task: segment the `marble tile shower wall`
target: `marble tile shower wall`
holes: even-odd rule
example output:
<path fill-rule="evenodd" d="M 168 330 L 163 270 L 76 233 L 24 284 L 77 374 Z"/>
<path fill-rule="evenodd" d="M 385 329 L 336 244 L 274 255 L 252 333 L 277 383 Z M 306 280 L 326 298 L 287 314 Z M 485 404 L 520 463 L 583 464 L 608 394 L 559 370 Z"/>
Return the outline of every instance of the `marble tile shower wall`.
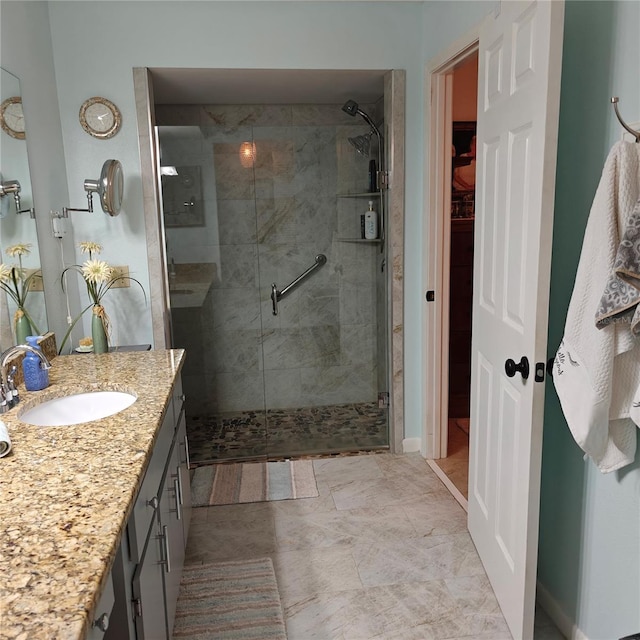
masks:
<path fill-rule="evenodd" d="M 156 116 L 160 125 L 199 125 L 202 142 L 202 177 L 205 191 L 209 182 L 215 182 L 215 202 L 205 202 L 205 229 L 167 229 L 169 251 L 179 262 L 217 262 L 217 274 L 201 309 L 173 315 L 182 325 L 180 332 L 199 352 L 188 357 L 184 380 L 190 387 L 190 413 L 196 415 L 268 408 L 283 408 L 369 402 L 377 398 L 376 281 L 376 245 L 341 242 L 339 238 L 357 238 L 360 234 L 360 214 L 367 209 L 367 198 L 339 198 L 340 194 L 367 191 L 368 160 L 353 150 L 346 138 L 368 132 L 368 128 L 342 112 L 339 105 L 233 105 L 209 107 L 159 107 Z M 282 289 L 315 262 L 316 254 L 325 253 L 328 262 L 279 304 L 279 315 L 272 316 L 270 295 L 273 281 Z M 244 168 L 240 161 L 239 145 L 247 141 L 256 145 L 254 164 Z M 195 162 L 194 158 L 170 157 L 171 164 Z"/>

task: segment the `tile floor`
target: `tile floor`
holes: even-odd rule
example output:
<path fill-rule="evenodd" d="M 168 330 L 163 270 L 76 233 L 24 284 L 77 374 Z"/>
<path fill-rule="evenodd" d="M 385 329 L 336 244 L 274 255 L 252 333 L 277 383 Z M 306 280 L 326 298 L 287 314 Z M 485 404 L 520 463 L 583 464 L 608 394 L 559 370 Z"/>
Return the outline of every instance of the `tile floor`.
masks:
<path fill-rule="evenodd" d="M 194 509 L 187 551 L 187 564 L 269 556 L 273 559 L 285 616 L 289 640 L 367 640 L 371 639 L 406 640 L 512 640 L 468 533 L 465 513 L 418 454 L 398 455 L 381 453 L 351 457 L 318 459 L 313 461 L 320 495 L 315 498 Z M 559 640 L 563 638 L 542 611 L 537 617 L 535 640 Z"/>
<path fill-rule="evenodd" d="M 434 462 L 445 474 L 467 500 L 468 496 L 469 441 L 468 419 L 450 419 L 448 422 L 448 442 L 447 457 L 435 460 Z"/>

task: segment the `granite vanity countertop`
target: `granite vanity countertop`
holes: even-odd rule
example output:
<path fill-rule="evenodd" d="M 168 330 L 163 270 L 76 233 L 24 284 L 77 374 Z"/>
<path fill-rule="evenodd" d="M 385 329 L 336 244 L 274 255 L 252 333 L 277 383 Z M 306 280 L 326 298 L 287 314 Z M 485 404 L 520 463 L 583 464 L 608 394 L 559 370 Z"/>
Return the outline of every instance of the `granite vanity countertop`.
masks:
<path fill-rule="evenodd" d="M 9 429 L 13 452 L 0 460 L 0 638 L 27 640 L 80 640 L 85 637 L 91 617 L 107 580 L 127 520 L 143 478 L 157 434 L 169 404 L 175 379 L 184 361 L 183 349 L 56 357 L 51 364 L 49 389 L 30 393 L 20 386 L 21 403 L 0 417 Z M 19 421 L 20 413 L 34 404 L 50 398 L 77 392 L 104 389 L 127 391 L 138 397 L 130 407 L 117 414 L 97 421 L 70 426 L 38 427 Z"/>

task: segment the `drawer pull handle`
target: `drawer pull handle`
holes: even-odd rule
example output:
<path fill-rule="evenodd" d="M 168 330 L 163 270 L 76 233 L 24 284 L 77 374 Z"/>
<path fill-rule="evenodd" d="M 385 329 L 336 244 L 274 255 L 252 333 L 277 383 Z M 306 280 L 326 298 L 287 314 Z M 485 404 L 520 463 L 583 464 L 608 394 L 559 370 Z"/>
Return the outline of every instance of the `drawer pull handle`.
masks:
<path fill-rule="evenodd" d="M 185 433 L 183 442 L 181 442 L 181 446 L 185 447 L 184 448 L 184 460 L 180 461 L 185 463 L 186 465 L 186 469 L 190 468 L 189 450 L 188 443 L 188 439 L 186 433 Z"/>
<path fill-rule="evenodd" d="M 178 489 L 179 501 L 180 505 L 184 504 L 182 485 L 182 481 L 180 468 L 178 466 L 177 473 L 177 485 Z"/>
<path fill-rule="evenodd" d="M 179 474 L 174 480 L 174 486 L 176 505 L 176 516 L 179 521 L 182 519 L 181 508 L 182 501 L 181 498 L 181 490 L 180 483 Z"/>
<path fill-rule="evenodd" d="M 166 524 L 162 528 L 162 532 L 163 544 L 164 548 L 165 560 L 160 562 L 160 564 L 166 564 L 166 572 L 169 573 L 171 572 L 171 567 L 169 547 L 168 532 L 168 528 Z"/>

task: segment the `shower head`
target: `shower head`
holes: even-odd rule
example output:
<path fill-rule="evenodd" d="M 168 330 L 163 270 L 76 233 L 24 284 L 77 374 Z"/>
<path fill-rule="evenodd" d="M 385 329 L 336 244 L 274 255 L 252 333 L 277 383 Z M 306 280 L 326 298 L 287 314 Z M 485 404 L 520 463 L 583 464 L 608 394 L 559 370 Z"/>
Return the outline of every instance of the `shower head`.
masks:
<path fill-rule="evenodd" d="M 365 112 L 359 108 L 358 103 L 352 100 L 349 100 L 343 105 L 342 110 L 352 116 L 360 115 L 369 125 L 380 139 L 382 138 L 381 134 L 377 127 L 369 115 Z"/>
<path fill-rule="evenodd" d="M 373 133 L 373 130 L 366 134 L 348 138 L 348 142 L 355 148 L 358 153 L 362 155 L 367 157 L 369 156 L 370 148 L 371 137 Z"/>
<path fill-rule="evenodd" d="M 358 105 L 355 101 L 351 100 L 349 100 L 343 105 L 342 110 L 349 114 L 349 115 L 354 116 L 357 114 L 358 110 Z"/>

